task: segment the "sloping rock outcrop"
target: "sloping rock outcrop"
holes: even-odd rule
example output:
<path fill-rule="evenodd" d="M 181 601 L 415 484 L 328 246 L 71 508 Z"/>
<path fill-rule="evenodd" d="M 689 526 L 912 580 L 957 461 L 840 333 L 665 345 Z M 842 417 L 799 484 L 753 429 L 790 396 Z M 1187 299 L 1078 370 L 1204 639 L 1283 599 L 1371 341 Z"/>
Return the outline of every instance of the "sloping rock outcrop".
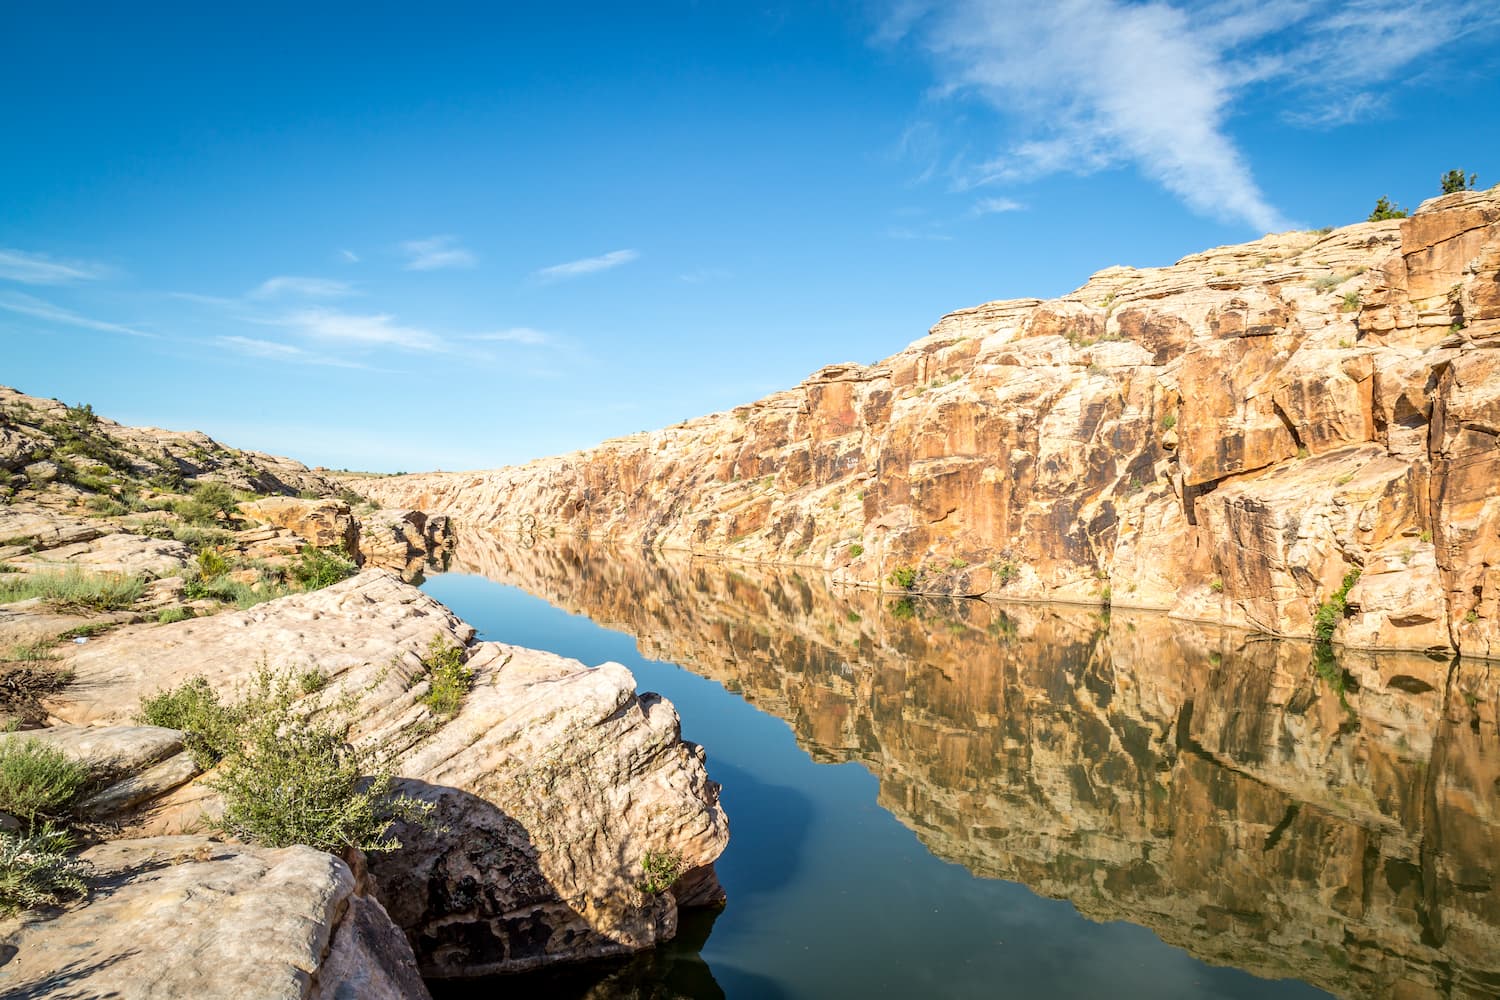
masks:
<path fill-rule="evenodd" d="M 200 1000 L 207 997 L 252 997 L 263 1000 L 425 1000 L 429 997 L 407 942 L 375 900 L 357 890 L 355 876 L 342 860 L 305 846 L 271 850 L 185 836 L 109 842 L 87 850 L 82 857 L 94 867 L 90 903 L 59 915 L 42 913 L 0 923 L 0 987 L 7 997 L 110 997 L 122 1000 Z"/>
<path fill-rule="evenodd" d="M 937 854 L 984 876 L 1022 882 L 1099 920 L 1129 920 L 1211 962 L 1308 981 L 1343 997 L 1490 997 L 1500 990 L 1500 797 L 1500 727 L 1500 670 L 1487 661 L 1352 651 L 1329 663 L 1307 642 L 1283 641 L 1145 612 L 1116 611 L 1106 619 L 1084 608 L 901 597 L 824 586 L 813 576 L 559 541 L 524 547 L 475 534 L 461 535 L 453 566 L 532 591 L 561 607 L 634 634 L 646 657 L 684 665 L 787 721 L 815 760 L 860 762 L 880 780 L 879 801 Z"/>
<path fill-rule="evenodd" d="M 0 495 L 8 496 L 19 487 L 79 483 L 88 490 L 109 476 L 138 481 L 152 480 L 175 489 L 187 481 L 215 481 L 259 493 L 296 494 L 303 491 L 335 494 L 339 488 L 328 478 L 289 458 L 227 447 L 201 432 L 125 426 L 94 413 L 89 406 L 69 406 L 57 400 L 30 396 L 0 385 Z"/>
<path fill-rule="evenodd" d="M 497 471 L 360 479 L 359 489 L 385 505 L 417 508 L 508 531 L 577 533 L 660 548 L 820 567 L 838 580 L 877 588 L 902 568 L 924 592 L 1114 604 L 1290 636 L 1310 636 L 1316 611 L 1358 569 L 1336 638 L 1354 646 L 1402 649 L 1455 648 L 1474 656 L 1500 657 L 1500 447 L 1500 188 L 1434 198 L 1409 219 L 1282 235 L 1190 256 L 1167 268 L 1109 268 L 1061 299 L 995 302 L 949 314 L 909 348 L 875 365 L 832 364 L 796 387 L 743 407 L 570 454 Z"/>
<path fill-rule="evenodd" d="M 647 852 L 677 857 L 701 904 L 716 897 L 711 865 L 727 843 L 727 824 L 700 748 L 682 742 L 673 706 L 655 695 L 636 695 L 633 675 L 616 663 L 593 668 L 549 654 L 496 643 L 471 643 L 475 632 L 437 602 L 386 571 L 369 570 L 332 587 L 214 616 L 169 624 L 127 626 L 64 653 L 75 679 L 47 704 L 56 720 L 79 727 L 127 722 L 145 697 L 199 675 L 226 693 L 249 683 L 257 670 L 321 673 L 327 686 L 309 702 L 350 700 L 358 737 L 389 758 L 411 793 L 435 803 L 438 827 L 398 829 L 404 848 L 369 860 L 384 903 L 412 941 L 424 976 L 470 976 L 637 951 L 673 936 L 676 924 L 676 898 L 640 890 Z M 120 822 L 140 837 L 195 831 L 217 806 L 201 780 L 146 803 Z M 451 719 L 437 715 L 421 700 L 431 687 L 427 661 L 434 644 L 464 647 L 474 684 Z"/>

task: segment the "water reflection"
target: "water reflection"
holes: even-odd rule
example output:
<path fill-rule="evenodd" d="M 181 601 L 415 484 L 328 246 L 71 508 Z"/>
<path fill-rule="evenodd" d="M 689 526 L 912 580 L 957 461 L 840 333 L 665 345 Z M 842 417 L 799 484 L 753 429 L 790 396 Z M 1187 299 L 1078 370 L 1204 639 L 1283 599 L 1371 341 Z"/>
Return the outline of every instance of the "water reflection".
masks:
<path fill-rule="evenodd" d="M 1022 882 L 1039 893 L 1068 900 L 1093 920 L 1130 920 L 1204 960 L 1275 978 L 1293 976 L 1342 996 L 1483 997 L 1500 995 L 1500 890 L 1495 876 L 1500 833 L 1500 664 L 1360 652 L 1322 661 L 1310 646 L 1138 614 L 1101 615 L 1087 609 L 911 599 L 827 587 L 789 571 L 658 557 L 555 539 L 523 548 L 486 535 L 460 535 L 451 568 L 511 584 L 637 637 L 643 655 L 684 665 L 787 721 L 815 759 L 860 762 L 880 780 L 880 804 L 918 835 L 930 851 L 981 876 Z"/>

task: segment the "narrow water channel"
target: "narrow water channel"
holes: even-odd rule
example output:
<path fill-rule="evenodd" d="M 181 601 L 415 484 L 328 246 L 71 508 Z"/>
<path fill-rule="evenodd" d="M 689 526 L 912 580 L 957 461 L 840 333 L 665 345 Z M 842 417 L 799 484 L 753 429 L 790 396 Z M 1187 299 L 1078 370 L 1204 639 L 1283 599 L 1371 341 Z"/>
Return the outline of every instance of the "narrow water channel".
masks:
<path fill-rule="evenodd" d="M 1308 648 L 1143 616 L 1104 616 L 1088 610 L 912 599 L 824 588 L 807 576 L 709 561 L 668 561 L 568 542 L 518 547 L 477 535 L 461 543 L 450 572 L 429 578 L 424 587 L 490 638 L 554 651 L 592 665 L 614 659 L 677 706 L 685 738 L 703 744 L 731 823 L 731 843 L 717 867 L 730 901 L 722 913 L 688 919 L 676 943 L 631 963 L 505 981 L 505 996 L 1270 998 L 1392 995 L 1487 996 L 1500 984 L 1500 897 L 1493 880 L 1497 812 L 1494 720 L 1455 711 L 1496 697 L 1489 666 L 1371 658 L 1319 672 Z M 492 996 L 493 981 L 434 991 L 439 997 Z M 1405 678 L 1375 691 L 1368 678 Z M 1435 673 L 1456 675 L 1440 686 L 1421 680 Z"/>

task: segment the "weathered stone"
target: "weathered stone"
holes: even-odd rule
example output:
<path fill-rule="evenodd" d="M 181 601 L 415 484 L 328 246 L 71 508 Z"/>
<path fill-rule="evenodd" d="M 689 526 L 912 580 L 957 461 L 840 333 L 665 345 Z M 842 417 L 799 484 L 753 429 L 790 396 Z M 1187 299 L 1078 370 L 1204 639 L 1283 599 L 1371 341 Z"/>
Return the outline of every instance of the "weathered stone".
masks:
<path fill-rule="evenodd" d="M 429 996 L 417 975 L 409 948 L 375 901 L 356 896 L 354 876 L 341 860 L 304 846 L 275 850 L 217 843 L 196 836 L 111 842 L 90 849 L 82 855 L 94 868 L 90 898 L 57 916 L 38 914 L 0 923 L 0 937 L 10 958 L 0 969 L 0 985 L 8 996 L 106 996 L 129 1000 L 199 1000 L 206 997 L 253 997 L 266 1000 L 362 997 L 371 1000 L 418 1000 Z"/>
<path fill-rule="evenodd" d="M 352 554 L 358 550 L 359 528 L 346 502 L 330 499 L 303 499 L 292 497 L 272 497 L 239 504 L 239 510 L 242 515 L 254 521 L 286 529 L 316 548 L 339 547 Z"/>
<path fill-rule="evenodd" d="M 657 695 L 636 695 L 634 677 L 617 663 L 593 668 L 549 654 L 493 643 L 474 644 L 467 654 L 474 685 L 451 720 L 436 716 L 420 699 L 430 689 L 423 659 L 435 641 L 447 647 L 469 644 L 474 632 L 439 603 L 384 571 L 369 570 L 330 588 L 260 604 L 250 610 L 169 624 L 129 626 L 66 653 L 76 679 L 48 705 L 58 720 L 98 726 L 130 716 L 142 698 L 200 675 L 228 698 L 263 666 L 275 671 L 318 670 L 329 682 L 317 699 L 353 699 L 354 736 L 390 754 L 399 775 L 433 788 L 424 793 L 444 802 L 445 830 L 397 829 L 407 847 L 372 863 L 393 915 L 416 943 L 422 968 L 432 976 L 463 976 L 622 953 L 652 946 L 675 932 L 676 906 L 670 897 L 647 897 L 635 889 L 645 852 L 674 853 L 691 869 L 708 869 L 727 843 L 727 823 L 699 751 L 681 741 L 675 710 Z M 197 781 L 148 803 L 124 823 L 144 836 L 201 828 L 219 808 L 216 798 Z M 511 883 L 543 887 L 523 921 L 506 902 Z M 474 882 L 444 887 L 459 858 Z M 474 947 L 466 950 L 452 943 L 461 928 Z"/>

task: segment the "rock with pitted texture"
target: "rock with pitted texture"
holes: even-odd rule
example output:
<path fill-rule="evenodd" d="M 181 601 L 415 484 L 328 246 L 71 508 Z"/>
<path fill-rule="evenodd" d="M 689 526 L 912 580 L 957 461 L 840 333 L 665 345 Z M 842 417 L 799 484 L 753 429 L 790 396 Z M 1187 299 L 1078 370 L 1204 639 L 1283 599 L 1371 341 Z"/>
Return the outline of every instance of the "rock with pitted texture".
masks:
<path fill-rule="evenodd" d="M 730 411 L 501 471 L 361 478 L 358 487 L 381 504 L 439 512 L 480 527 L 575 533 L 658 548 L 818 567 L 843 583 L 888 587 L 893 570 L 910 569 L 917 591 L 1111 604 L 1307 637 L 1317 610 L 1355 569 L 1370 573 L 1334 637 L 1352 645 L 1398 649 L 1459 648 L 1474 655 L 1500 656 L 1496 359 L 1500 338 L 1500 188 L 1434 198 L 1409 219 L 1357 224 L 1327 233 L 1287 233 L 1190 256 L 1169 267 L 1107 269 L 1061 299 L 997 302 L 949 314 L 909 348 L 875 365 L 828 365 L 795 388 Z"/>
<path fill-rule="evenodd" d="M 9 959 L 0 964 L 0 990 L 12 997 L 111 997 L 120 1000 L 199 1000 L 210 997 L 251 997 L 261 1000 L 422 1000 L 429 997 L 407 944 L 377 901 L 357 893 L 355 876 L 340 859 L 305 846 L 274 850 L 213 842 L 198 836 L 116 841 L 89 849 L 82 856 L 93 867 L 90 898 L 57 914 L 35 913 L 0 923 L 0 944 Z"/>

